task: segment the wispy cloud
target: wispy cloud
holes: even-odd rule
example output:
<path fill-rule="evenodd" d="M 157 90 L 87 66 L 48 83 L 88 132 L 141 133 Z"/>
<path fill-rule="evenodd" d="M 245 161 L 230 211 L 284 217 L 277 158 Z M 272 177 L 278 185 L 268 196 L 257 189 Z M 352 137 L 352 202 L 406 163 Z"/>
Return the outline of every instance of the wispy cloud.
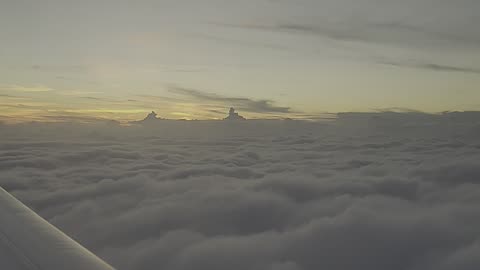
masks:
<path fill-rule="evenodd" d="M 81 65 L 44 65 L 36 64 L 29 67 L 31 68 L 31 69 L 44 72 L 60 72 L 64 73 L 65 72 L 72 73 L 87 72 L 89 68 L 89 67 Z"/>
<path fill-rule="evenodd" d="M 11 85 L 8 85 L 4 86 L 0 86 L 0 89 L 6 91 L 25 92 L 47 92 L 54 91 L 54 89 L 46 86 L 40 85 L 31 86 Z"/>
<path fill-rule="evenodd" d="M 219 103 L 227 107 L 232 106 L 236 107 L 243 111 L 257 113 L 273 114 L 276 113 L 293 113 L 292 109 L 289 107 L 277 106 L 274 101 L 270 100 L 263 99 L 257 100 L 249 98 L 241 97 L 231 97 L 214 93 L 206 92 L 194 89 L 190 89 L 178 87 L 170 87 L 169 92 L 183 96 L 193 101 L 202 102 L 208 102 Z"/>
<path fill-rule="evenodd" d="M 216 42 L 231 44 L 248 47 L 257 47 L 272 50 L 284 51 L 289 52 L 295 52 L 296 50 L 287 46 L 277 44 L 270 42 L 266 42 L 251 40 L 243 40 L 239 38 L 231 38 L 208 34 L 192 34 L 192 36 L 204 39 L 212 40 Z"/>
<path fill-rule="evenodd" d="M 480 45 L 480 36 L 467 33 L 460 33 L 444 30 L 439 30 L 430 25 L 410 24 L 406 22 L 384 20 L 382 21 L 372 22 L 368 20 L 350 19 L 345 19 L 342 21 L 329 21 L 331 20 L 304 22 L 298 21 L 294 22 L 288 21 L 255 22 L 251 23 L 221 23 L 216 22 L 210 24 L 222 27 L 261 31 L 278 32 L 293 34 L 299 34 L 315 36 L 343 42 L 357 42 L 375 44 L 383 44 L 404 47 L 439 47 L 455 45 L 459 45 L 478 48 Z"/>
<path fill-rule="evenodd" d="M 19 100 L 32 99 L 29 97 L 25 97 L 13 95 L 5 94 L 0 94 L 0 98 L 10 99 L 17 100 L 17 99 Z"/>
<path fill-rule="evenodd" d="M 97 97 L 85 96 L 83 96 L 79 98 L 84 99 L 99 101 L 108 101 L 108 99 L 101 98 Z"/>
<path fill-rule="evenodd" d="M 380 108 L 372 109 L 372 111 L 380 113 L 388 112 L 405 113 L 412 113 L 427 114 L 426 112 L 422 112 L 422 111 L 409 108 L 401 107 L 390 107 L 386 108 Z"/>
<path fill-rule="evenodd" d="M 71 113 L 67 115 L 61 115 L 63 114 L 61 113 L 66 114 L 65 112 L 59 112 L 59 113 L 51 115 L 41 115 L 42 119 L 42 121 L 53 122 L 82 123 L 89 123 L 106 122 L 110 122 L 115 123 L 116 121 L 114 120 L 101 117 L 88 116 L 79 114 L 77 115 L 71 114 Z"/>
<path fill-rule="evenodd" d="M 380 61 L 379 63 L 392 66 L 398 67 L 402 67 L 422 69 L 433 71 L 446 72 L 452 72 L 467 73 L 480 74 L 480 69 L 473 68 L 467 67 L 462 67 L 450 65 L 446 65 L 433 63 L 424 63 L 406 62 L 384 61 Z"/>
<path fill-rule="evenodd" d="M 102 94 L 105 92 L 97 91 L 90 91 L 72 90 L 65 90 L 60 93 L 63 95 L 75 96 L 90 95 Z"/>
<path fill-rule="evenodd" d="M 383 56 L 384 60 L 378 61 L 377 51 L 371 49 L 367 49 L 362 45 L 373 46 L 387 46 L 393 48 L 421 48 L 430 50 L 432 48 L 450 48 L 467 47 L 480 49 L 480 36 L 469 35 L 437 30 L 431 27 L 392 21 L 375 22 L 375 23 L 361 20 L 355 21 L 350 21 L 349 20 L 333 23 L 328 21 L 320 22 L 274 22 L 240 23 L 211 23 L 214 25 L 221 27 L 233 28 L 256 31 L 261 31 L 282 33 L 294 35 L 302 35 L 315 36 L 325 40 L 336 42 L 339 46 L 349 44 L 348 47 L 341 47 L 360 55 L 363 54 L 360 58 L 348 58 L 351 60 L 363 59 L 364 62 L 374 62 L 398 67 L 422 69 L 426 70 L 444 72 L 472 73 L 480 74 L 480 68 L 464 66 L 459 66 L 432 62 L 410 61 L 398 56 L 392 54 L 387 57 Z"/>
<path fill-rule="evenodd" d="M 337 26 L 333 27 L 330 27 L 326 25 L 320 26 L 307 24 L 295 23 L 286 23 L 258 24 L 239 24 L 219 23 L 215 23 L 215 25 L 226 27 L 245 29 L 254 30 L 269 31 L 274 32 L 281 32 L 295 34 L 304 34 L 321 36 L 337 40 L 348 41 L 366 41 L 366 39 L 352 30 L 347 28 L 341 28 Z"/>

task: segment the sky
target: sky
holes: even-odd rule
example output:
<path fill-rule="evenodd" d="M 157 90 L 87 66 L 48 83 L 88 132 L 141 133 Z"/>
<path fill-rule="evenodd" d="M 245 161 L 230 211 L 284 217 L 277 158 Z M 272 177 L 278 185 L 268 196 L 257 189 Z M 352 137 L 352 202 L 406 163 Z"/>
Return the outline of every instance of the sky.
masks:
<path fill-rule="evenodd" d="M 294 0 L 250 0 L 236 1 L 222 0 L 92 1 L 44 0 L 38 1 L 2 0 L 0 6 L 0 122 L 81 120 L 102 118 L 124 121 L 140 119 L 154 109 L 161 117 L 179 119 L 222 119 L 230 106 L 234 106 L 241 114 L 250 118 L 313 118 L 328 113 L 355 111 L 414 110 L 429 112 L 480 109 L 480 15 L 480 2 L 476 0 Z"/>

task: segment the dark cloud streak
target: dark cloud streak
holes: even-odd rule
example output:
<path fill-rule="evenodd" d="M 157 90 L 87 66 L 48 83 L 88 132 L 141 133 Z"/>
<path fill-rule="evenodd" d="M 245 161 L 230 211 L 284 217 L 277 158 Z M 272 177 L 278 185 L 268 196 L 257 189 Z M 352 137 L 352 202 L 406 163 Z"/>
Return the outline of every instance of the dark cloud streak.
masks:
<path fill-rule="evenodd" d="M 421 69 L 433 71 L 446 72 L 454 72 L 465 73 L 480 74 L 480 69 L 471 68 L 467 67 L 461 67 L 431 63 L 415 63 L 401 62 L 383 61 L 385 62 L 380 62 L 378 63 L 382 64 L 399 67 L 403 67 Z"/>
<path fill-rule="evenodd" d="M 250 112 L 261 113 L 273 114 L 278 113 L 284 114 L 285 113 L 291 113 L 293 112 L 290 107 L 275 106 L 273 101 L 269 100 L 256 100 L 248 98 L 234 97 L 230 97 L 213 93 L 204 92 L 199 90 L 183 88 L 179 87 L 170 87 L 169 92 L 187 97 L 195 101 L 200 102 L 212 102 L 219 103 L 226 107 L 233 106 L 244 111 Z"/>
<path fill-rule="evenodd" d="M 226 27 L 242 29 L 289 33 L 292 34 L 303 34 L 327 38 L 332 40 L 352 42 L 358 42 L 376 44 L 384 44 L 402 46 L 411 46 L 416 47 L 421 46 L 425 43 L 432 45 L 443 45 L 439 41 L 448 42 L 444 45 L 460 42 L 466 45 L 471 45 L 476 47 L 480 46 L 480 40 L 473 37 L 470 39 L 462 38 L 452 35 L 428 30 L 420 27 L 405 25 L 407 24 L 390 22 L 381 23 L 351 22 L 343 22 L 333 23 L 329 22 L 307 23 L 301 23 L 279 22 L 281 23 L 261 24 L 245 24 L 213 23 L 222 27 Z"/>

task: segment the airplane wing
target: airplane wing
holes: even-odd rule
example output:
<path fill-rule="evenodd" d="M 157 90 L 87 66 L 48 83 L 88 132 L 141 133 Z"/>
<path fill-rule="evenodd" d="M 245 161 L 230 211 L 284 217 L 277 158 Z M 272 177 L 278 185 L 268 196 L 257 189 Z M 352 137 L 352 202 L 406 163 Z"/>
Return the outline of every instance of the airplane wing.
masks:
<path fill-rule="evenodd" d="M 49 223 L 19 201 L 0 187 L 0 269 L 4 270 L 115 270 L 113 268 Z"/>

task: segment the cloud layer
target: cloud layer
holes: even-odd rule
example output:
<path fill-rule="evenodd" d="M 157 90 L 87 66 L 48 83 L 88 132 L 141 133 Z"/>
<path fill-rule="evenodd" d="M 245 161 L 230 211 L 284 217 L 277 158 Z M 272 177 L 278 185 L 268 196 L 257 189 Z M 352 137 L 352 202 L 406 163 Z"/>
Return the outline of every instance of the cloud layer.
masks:
<path fill-rule="evenodd" d="M 478 114 L 452 114 L 441 118 L 415 113 L 341 114 L 339 121 L 327 123 L 306 123 L 294 121 L 247 122 L 236 125 L 220 122 L 163 122 L 157 127 L 83 126 L 64 124 L 3 125 L 0 135 L 0 184 L 47 219 L 119 269 L 132 270 L 165 269 L 169 270 L 192 269 L 314 270 L 318 269 L 351 270 L 417 270 L 442 269 L 470 270 L 480 268 L 480 221 L 479 206 L 480 148 Z"/>

